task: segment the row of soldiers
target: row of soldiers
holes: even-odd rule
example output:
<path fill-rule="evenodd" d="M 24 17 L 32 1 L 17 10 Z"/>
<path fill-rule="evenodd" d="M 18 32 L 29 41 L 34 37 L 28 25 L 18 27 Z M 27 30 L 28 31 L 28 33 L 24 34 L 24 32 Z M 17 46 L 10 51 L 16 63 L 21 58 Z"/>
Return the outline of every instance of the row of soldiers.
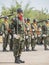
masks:
<path fill-rule="evenodd" d="M 37 21 L 35 18 L 32 23 L 30 23 L 30 19 L 29 18 L 25 19 L 24 20 L 23 13 L 23 12 L 21 8 L 18 8 L 17 11 L 17 16 L 16 17 L 11 19 L 11 23 L 9 25 L 8 21 L 8 17 L 4 17 L 4 22 L 2 24 L 2 28 L 3 36 L 2 34 L 3 38 L 3 51 L 8 51 L 6 49 L 8 44 L 9 44 L 10 50 L 11 51 L 13 51 L 15 59 L 15 63 L 24 63 L 24 61 L 20 60 L 20 58 L 22 50 L 23 48 L 25 50 L 26 47 L 26 51 L 29 51 L 30 43 L 31 45 L 31 49 L 34 50 L 36 44 L 39 43 L 37 44 L 43 43 L 44 45 L 44 49 L 47 50 L 47 40 L 48 42 L 47 38 L 48 40 L 47 36 L 48 37 L 47 33 L 48 35 L 47 30 L 48 32 L 49 23 L 47 20 L 46 22 L 46 26 L 45 24 L 42 26 L 38 25 Z M 43 34 L 44 34 L 44 35 L 43 36 Z"/>
<path fill-rule="evenodd" d="M 38 24 L 38 22 L 35 18 L 32 23 L 30 23 L 30 19 L 27 19 L 26 23 L 27 22 L 25 26 L 25 35 L 26 39 L 25 37 L 25 43 L 24 43 L 26 47 L 26 51 L 30 50 L 29 49 L 29 42 L 31 45 L 32 50 L 36 50 L 34 49 L 36 44 L 43 44 L 44 46 L 44 50 L 48 50 L 47 45 L 49 45 L 49 20 L 44 21 L 44 23 L 42 23 L 42 26 Z M 43 21 L 42 20 L 42 22 L 43 22 Z"/>

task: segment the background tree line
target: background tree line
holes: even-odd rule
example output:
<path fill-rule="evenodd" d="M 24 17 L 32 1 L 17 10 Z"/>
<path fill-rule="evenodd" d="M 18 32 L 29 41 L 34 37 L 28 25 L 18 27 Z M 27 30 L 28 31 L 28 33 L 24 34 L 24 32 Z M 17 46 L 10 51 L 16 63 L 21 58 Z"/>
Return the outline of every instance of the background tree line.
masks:
<path fill-rule="evenodd" d="M 46 8 L 41 10 L 42 11 L 36 10 L 34 10 L 34 7 L 29 7 L 30 5 L 30 3 L 27 3 L 23 11 L 24 13 L 24 18 L 30 18 L 31 20 L 36 18 L 36 19 L 40 20 L 44 20 L 49 19 L 49 15 L 48 13 L 47 15 L 48 11 Z M 20 2 L 20 3 L 16 0 L 11 0 L 16 3 L 15 5 L 11 5 L 11 7 L 9 8 L 4 7 L 6 6 L 2 6 L 1 16 L 6 16 L 10 14 L 15 14 L 13 16 L 9 17 L 9 22 L 11 19 L 12 18 L 16 16 L 16 10 L 21 7 L 22 9 L 22 5 L 20 5 L 24 2 Z M 0 19 L 0 25 L 2 23 L 3 19 Z M 47 13 L 45 13 L 46 10 Z"/>
<path fill-rule="evenodd" d="M 48 19 L 49 18 L 49 14 L 44 13 L 45 11 L 47 12 L 49 11 L 45 8 L 44 10 L 43 7 L 41 11 L 37 10 L 34 10 L 34 7 L 29 7 L 30 5 L 30 3 L 27 3 L 23 11 L 24 11 L 24 18 L 28 18 L 33 19 L 35 18 L 39 20 Z M 21 7 L 22 9 L 22 5 L 20 5 L 24 2 L 20 2 L 20 4 L 17 0 L 13 0 L 11 1 L 15 1 L 16 5 L 15 3 L 15 6 L 13 5 L 12 4 L 10 8 L 6 8 L 4 5 L 2 8 L 1 15 L 7 16 L 5 15 L 12 14 L 13 13 L 15 17 L 16 11 L 17 9 Z"/>

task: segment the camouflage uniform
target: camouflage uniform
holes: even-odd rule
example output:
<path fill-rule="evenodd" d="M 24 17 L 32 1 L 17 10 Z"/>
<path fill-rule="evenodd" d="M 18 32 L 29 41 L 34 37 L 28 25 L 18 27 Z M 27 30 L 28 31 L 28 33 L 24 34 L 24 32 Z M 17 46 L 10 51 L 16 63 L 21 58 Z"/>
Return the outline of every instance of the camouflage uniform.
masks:
<path fill-rule="evenodd" d="M 37 42 L 37 24 L 35 22 L 37 21 L 34 19 L 32 24 L 31 25 L 31 33 L 32 31 L 31 36 L 31 47 L 33 51 Z"/>
<path fill-rule="evenodd" d="M 15 32 L 14 37 L 13 50 L 15 59 L 15 63 L 24 63 L 24 61 L 20 60 L 20 58 L 22 50 L 22 46 L 24 39 L 22 37 L 23 31 L 24 33 L 24 29 L 23 22 L 18 18 L 20 17 L 16 17 L 14 23 Z M 18 15 L 20 13 L 22 13 L 22 11 L 23 10 L 19 9 L 17 11 Z"/>
<path fill-rule="evenodd" d="M 41 38 L 42 40 L 41 34 L 42 36 L 42 30 L 40 25 L 38 26 L 37 35 L 37 43 L 40 44 L 41 44 Z"/>
<path fill-rule="evenodd" d="M 42 41 L 44 45 L 44 49 L 47 50 L 47 36 L 46 38 L 47 34 L 47 29 L 46 25 L 43 25 L 42 28 Z"/>
<path fill-rule="evenodd" d="M 15 32 L 14 23 L 14 19 L 12 19 L 12 21 L 9 26 L 10 31 L 9 34 L 9 41 L 10 51 L 14 50 L 13 49 L 13 41 L 14 43 L 13 35 Z"/>
<path fill-rule="evenodd" d="M 28 19 L 27 18 L 27 23 L 25 25 L 25 43 L 26 51 L 29 51 L 29 47 L 30 41 L 30 28 L 31 30 L 30 20 Z M 29 20 L 29 24 L 28 21 Z"/>
<path fill-rule="evenodd" d="M 3 22 L 2 26 L 3 38 L 3 51 L 6 51 L 6 48 L 8 43 L 9 33 L 8 34 L 9 25 L 7 21 L 5 22 Z M 5 19 L 7 19 L 6 16 Z"/>
<path fill-rule="evenodd" d="M 46 21 L 47 33 L 48 37 L 47 38 L 47 43 L 49 46 L 49 20 Z"/>
<path fill-rule="evenodd" d="M 33 51 L 34 49 L 36 44 L 35 39 L 35 33 L 34 35 L 35 31 L 35 30 L 33 26 L 33 22 L 31 25 L 31 47 Z"/>

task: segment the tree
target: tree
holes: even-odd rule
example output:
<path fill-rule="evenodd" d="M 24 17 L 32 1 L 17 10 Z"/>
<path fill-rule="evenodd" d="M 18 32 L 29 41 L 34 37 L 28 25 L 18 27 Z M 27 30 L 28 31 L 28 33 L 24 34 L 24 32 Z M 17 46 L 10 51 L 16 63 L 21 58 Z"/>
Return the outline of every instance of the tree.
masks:
<path fill-rule="evenodd" d="M 32 19 L 44 20 L 44 19 L 48 19 L 49 18 L 49 14 L 46 14 L 46 12 L 48 12 L 48 10 L 47 9 L 44 9 L 42 8 L 42 10 L 40 11 L 39 10 L 33 10 L 34 7 L 30 7 L 30 3 L 27 3 L 23 11 L 24 11 L 24 18 L 30 18 L 32 20 Z M 9 14 L 14 14 L 13 16 L 10 17 L 10 19 L 13 18 L 14 16 L 16 16 L 17 13 L 16 13 L 16 11 L 18 8 L 22 8 L 22 5 L 21 4 L 24 2 L 21 2 L 19 3 L 17 0 L 12 0 L 13 2 L 15 2 L 15 5 L 11 5 L 11 7 L 8 9 L 8 8 L 6 8 L 5 6 L 2 7 L 2 12 L 0 13 L 5 16 Z M 45 11 L 47 11 L 45 12 Z"/>

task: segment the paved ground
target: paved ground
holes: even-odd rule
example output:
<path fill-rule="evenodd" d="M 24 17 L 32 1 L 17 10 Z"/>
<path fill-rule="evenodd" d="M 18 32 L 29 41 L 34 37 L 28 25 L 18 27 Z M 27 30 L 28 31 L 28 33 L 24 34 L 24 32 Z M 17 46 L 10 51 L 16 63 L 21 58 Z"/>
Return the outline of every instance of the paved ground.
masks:
<path fill-rule="evenodd" d="M 42 46 L 38 46 L 38 44 L 35 49 L 38 51 L 34 51 L 24 52 L 22 52 L 21 60 L 22 59 L 26 62 L 24 64 L 20 64 L 21 65 L 49 65 L 49 50 L 45 51 L 44 50 L 43 44 Z M 19 65 L 19 64 L 15 64 L 14 61 L 14 59 L 13 52 L 2 52 L 2 44 L 0 44 L 0 65 Z M 7 50 L 9 48 L 8 46 Z M 49 47 L 48 46 L 48 48 L 49 48 Z"/>

